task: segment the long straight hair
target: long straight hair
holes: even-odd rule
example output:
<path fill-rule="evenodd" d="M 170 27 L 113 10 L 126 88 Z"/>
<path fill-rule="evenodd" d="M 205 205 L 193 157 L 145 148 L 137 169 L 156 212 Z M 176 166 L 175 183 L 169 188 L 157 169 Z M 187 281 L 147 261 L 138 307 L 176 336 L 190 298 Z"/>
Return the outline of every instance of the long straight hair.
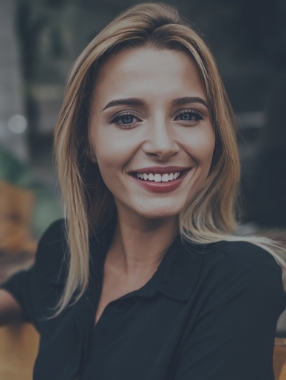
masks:
<path fill-rule="evenodd" d="M 192 201 L 186 206 L 179 216 L 180 233 L 182 238 L 199 244 L 206 244 L 222 240 L 235 241 L 248 241 L 269 251 L 281 265 L 286 265 L 276 252 L 280 245 L 269 238 L 256 236 L 240 237 L 234 235 L 238 225 L 239 213 L 239 194 L 240 166 L 233 112 L 214 59 L 207 45 L 190 24 L 179 16 L 176 8 L 162 3 L 144 3 L 130 8 L 120 14 L 97 35 L 85 49 L 75 63 L 68 82 L 61 111 L 55 132 L 55 141 L 54 146 L 59 179 L 66 212 L 66 231 L 69 250 L 67 279 L 62 295 L 56 308 L 55 316 L 70 304 L 75 302 L 82 296 L 88 285 L 89 279 L 89 235 L 91 230 L 98 234 L 116 213 L 116 209 L 113 196 L 103 181 L 98 166 L 92 164 L 88 157 L 89 150 L 88 127 L 91 101 L 98 70 L 110 56 L 122 50 L 147 46 L 184 52 L 192 57 L 198 68 L 206 93 L 215 132 L 215 148 L 209 174 L 203 186 Z"/>

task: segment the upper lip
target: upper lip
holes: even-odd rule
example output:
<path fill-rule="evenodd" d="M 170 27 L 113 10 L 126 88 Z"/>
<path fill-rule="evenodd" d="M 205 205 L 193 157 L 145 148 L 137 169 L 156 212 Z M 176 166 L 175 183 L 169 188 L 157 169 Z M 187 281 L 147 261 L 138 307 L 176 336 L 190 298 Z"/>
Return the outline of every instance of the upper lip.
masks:
<path fill-rule="evenodd" d="M 174 173 L 186 170 L 190 170 L 191 169 L 190 167 L 176 166 L 168 166 L 164 167 L 160 166 L 153 166 L 151 167 L 147 167 L 135 170 L 133 170 L 129 172 L 130 174 L 135 173 L 148 173 L 159 174 L 170 173 Z"/>

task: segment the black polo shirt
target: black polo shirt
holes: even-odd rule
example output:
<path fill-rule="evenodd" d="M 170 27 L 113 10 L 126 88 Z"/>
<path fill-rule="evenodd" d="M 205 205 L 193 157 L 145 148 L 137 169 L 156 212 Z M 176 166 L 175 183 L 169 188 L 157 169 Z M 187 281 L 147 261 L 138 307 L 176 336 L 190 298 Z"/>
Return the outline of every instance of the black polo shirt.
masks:
<path fill-rule="evenodd" d="M 40 240 L 34 266 L 29 270 L 17 274 L 1 286 L 13 294 L 23 308 L 26 320 L 33 323 L 41 335 L 39 351 L 34 368 L 33 380 L 73 380 L 77 375 L 80 380 L 259 380 L 273 380 L 272 356 L 277 321 L 286 304 L 286 295 L 283 289 L 280 267 L 268 252 L 250 243 L 224 241 L 202 246 L 183 242 L 179 235 L 169 248 L 154 275 L 144 286 L 109 303 L 94 328 L 95 314 L 102 286 L 104 260 L 114 232 L 115 222 L 110 223 L 99 236 L 90 238 L 91 275 L 88 289 L 78 302 L 65 310 L 57 318 L 47 319 L 62 291 L 66 276 L 65 261 L 67 246 L 64 233 L 64 221 L 60 220 L 52 224 Z"/>

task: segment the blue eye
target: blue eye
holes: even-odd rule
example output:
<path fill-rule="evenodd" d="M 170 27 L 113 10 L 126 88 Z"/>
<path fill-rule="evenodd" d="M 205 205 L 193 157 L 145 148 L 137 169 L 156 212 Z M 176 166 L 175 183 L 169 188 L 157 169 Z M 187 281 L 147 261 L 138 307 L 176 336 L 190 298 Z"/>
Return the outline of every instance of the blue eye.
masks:
<path fill-rule="evenodd" d="M 125 115 L 123 115 L 121 116 L 121 120 L 123 124 L 131 124 L 133 120 L 134 116 L 129 114 Z"/>
<path fill-rule="evenodd" d="M 202 115 L 197 112 L 191 111 L 186 111 L 181 113 L 176 117 L 178 117 L 183 121 L 196 121 L 201 120 L 203 119 Z"/>
<path fill-rule="evenodd" d="M 134 123 L 134 119 L 135 119 L 139 120 L 133 114 L 129 113 L 125 113 L 117 116 L 111 122 L 119 125 L 128 126 Z"/>

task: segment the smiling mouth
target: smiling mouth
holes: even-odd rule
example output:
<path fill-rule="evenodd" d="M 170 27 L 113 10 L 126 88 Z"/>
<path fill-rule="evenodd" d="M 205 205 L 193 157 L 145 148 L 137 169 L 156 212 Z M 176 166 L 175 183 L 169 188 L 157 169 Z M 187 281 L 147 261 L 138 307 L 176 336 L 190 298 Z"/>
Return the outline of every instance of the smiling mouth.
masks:
<path fill-rule="evenodd" d="M 160 174 L 154 173 L 135 173 L 137 172 L 130 173 L 130 175 L 140 180 L 148 182 L 165 183 L 176 181 L 179 178 L 185 173 L 189 171 L 191 169 L 186 169 L 188 170 L 179 171 L 177 172 Z"/>

